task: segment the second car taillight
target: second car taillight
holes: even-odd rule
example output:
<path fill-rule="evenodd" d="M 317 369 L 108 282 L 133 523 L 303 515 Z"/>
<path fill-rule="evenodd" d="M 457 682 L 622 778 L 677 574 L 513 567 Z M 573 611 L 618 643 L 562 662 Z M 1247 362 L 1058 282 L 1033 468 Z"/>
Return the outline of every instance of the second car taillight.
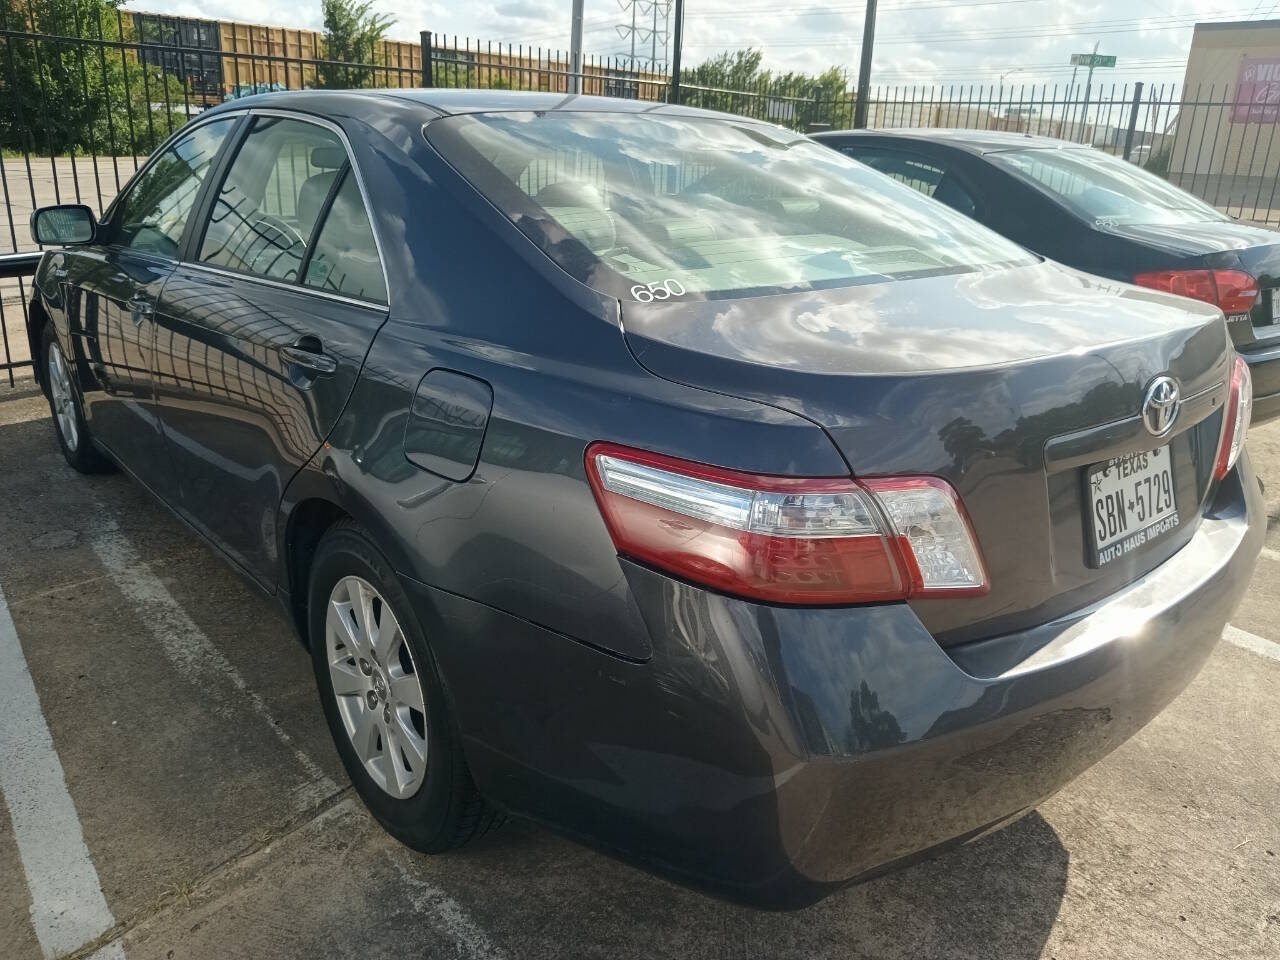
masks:
<path fill-rule="evenodd" d="M 859 482 L 849 478 L 800 478 L 769 476 L 733 471 L 607 443 L 595 443 L 587 449 L 586 466 L 591 486 L 619 554 L 716 590 L 775 603 L 829 605 L 903 600 L 913 596 L 979 594 L 990 589 L 976 540 L 958 497 L 946 482 L 932 477 L 881 478 Z"/>
<path fill-rule="evenodd" d="M 1252 406 L 1252 392 L 1251 377 L 1247 364 L 1241 356 L 1234 357 L 1228 401 L 1225 408 L 1223 429 L 1215 465 L 1214 478 L 1220 480 L 1228 474 L 1239 458 L 1251 420 Z"/>
<path fill-rule="evenodd" d="M 1259 296 L 1260 288 L 1254 277 L 1243 271 L 1231 269 L 1191 269 L 1150 272 L 1137 275 L 1134 279 L 1134 284 L 1203 301 L 1216 305 L 1227 315 L 1247 314 L 1252 310 Z"/>

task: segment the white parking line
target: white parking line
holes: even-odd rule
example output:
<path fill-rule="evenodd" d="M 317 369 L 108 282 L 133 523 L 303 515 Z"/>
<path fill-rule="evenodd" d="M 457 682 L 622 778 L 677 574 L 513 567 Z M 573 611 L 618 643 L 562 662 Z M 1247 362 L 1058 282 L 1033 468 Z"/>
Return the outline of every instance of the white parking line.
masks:
<path fill-rule="evenodd" d="M 1237 646 L 1264 657 L 1280 662 L 1280 645 L 1274 642 L 1228 624 L 1223 633 L 1223 639 Z"/>
<path fill-rule="evenodd" d="M 453 940 L 454 955 L 472 960 L 503 960 L 504 955 L 475 923 L 462 906 L 441 889 L 411 873 L 395 852 L 389 857 L 403 881 L 410 889 L 409 899 L 416 913 L 430 921 L 434 927 Z"/>
<path fill-rule="evenodd" d="M 190 682 L 199 687 L 218 703 L 219 709 L 229 718 L 235 717 L 239 706 L 222 691 L 227 682 L 243 697 L 300 764 L 311 782 L 293 797 L 296 809 L 308 809 L 338 790 L 337 786 L 296 743 L 273 716 L 263 698 L 250 687 L 236 668 L 194 622 L 125 537 L 106 521 L 90 539 L 90 546 L 124 596 L 137 605 L 141 619 L 177 670 Z"/>
<path fill-rule="evenodd" d="M 1261 548 L 1261 556 L 1265 559 L 1277 562 L 1280 562 L 1280 551 L 1266 547 Z"/>
<path fill-rule="evenodd" d="M 30 912 L 34 930 L 45 957 L 61 956 L 94 940 L 115 923 L 87 848 L 74 804 L 67 790 L 63 768 L 54 747 L 10 612 L 0 589 L 0 703 L 0 791 L 6 801 L 31 900 Z M 103 960 L 123 960 L 122 947 Z"/>

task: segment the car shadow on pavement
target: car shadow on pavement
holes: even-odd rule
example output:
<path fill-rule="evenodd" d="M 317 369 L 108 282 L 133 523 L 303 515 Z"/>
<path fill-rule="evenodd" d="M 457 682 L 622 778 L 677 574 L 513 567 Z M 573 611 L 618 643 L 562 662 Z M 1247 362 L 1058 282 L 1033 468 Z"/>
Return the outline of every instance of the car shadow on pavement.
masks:
<path fill-rule="evenodd" d="M 1040 959 L 1065 894 L 1069 855 L 1053 828 L 1035 811 L 1005 829 L 911 867 L 844 890 L 807 909 L 788 913 L 763 912 L 728 903 L 673 885 L 528 824 L 515 820 L 471 848 L 417 863 L 439 877 L 443 860 L 452 860 L 447 886 L 497 942 L 520 956 L 696 957 L 863 958 L 878 960 L 997 957 L 1001 960 Z"/>

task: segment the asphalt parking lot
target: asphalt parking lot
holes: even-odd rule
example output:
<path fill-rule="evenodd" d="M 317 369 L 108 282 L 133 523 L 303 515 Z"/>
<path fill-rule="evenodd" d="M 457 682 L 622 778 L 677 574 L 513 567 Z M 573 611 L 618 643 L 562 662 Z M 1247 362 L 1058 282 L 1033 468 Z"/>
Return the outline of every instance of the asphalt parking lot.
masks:
<path fill-rule="evenodd" d="M 381 833 L 347 785 L 314 694 L 309 663 L 279 611 L 138 487 L 120 475 L 84 477 L 71 472 L 57 451 L 43 397 L 0 397 L 0 835 L 0 955 L 7 960 L 60 956 L 118 958 L 628 958 L 1167 958 L 1280 957 L 1280 644 L 1280 422 L 1251 432 L 1248 448 L 1268 485 L 1269 543 L 1233 627 L 1195 683 L 1142 733 L 1015 826 L 908 870 L 847 890 L 802 913 L 760 914 L 683 890 L 531 825 L 513 821 L 463 852 L 432 858 L 415 855 Z"/>

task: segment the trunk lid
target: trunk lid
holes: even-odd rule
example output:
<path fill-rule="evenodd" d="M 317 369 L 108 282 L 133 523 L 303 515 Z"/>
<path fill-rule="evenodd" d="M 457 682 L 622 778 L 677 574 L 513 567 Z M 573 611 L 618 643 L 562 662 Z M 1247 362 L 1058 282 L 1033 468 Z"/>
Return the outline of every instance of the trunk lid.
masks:
<path fill-rule="evenodd" d="M 1170 254 L 1170 267 L 1190 267 L 1242 269 L 1257 280 L 1261 295 L 1248 315 L 1228 317 L 1228 327 L 1233 340 L 1242 351 L 1271 346 L 1280 341 L 1280 233 L 1262 226 L 1240 221 L 1223 221 L 1171 226 L 1141 225 L 1118 225 L 1107 228 L 1108 232 Z"/>
<path fill-rule="evenodd" d="M 1183 545 L 1193 532 L 1209 487 L 1231 350 L 1220 313 L 1207 305 L 1093 277 L 1050 263 L 1025 267 L 740 300 L 622 304 L 627 341 L 640 364 L 663 378 L 776 405 L 807 417 L 825 428 L 857 476 L 931 474 L 951 481 L 970 513 L 993 582 L 984 597 L 913 601 L 917 613 L 944 645 L 1029 627 L 1090 603 L 1138 577 Z M 1084 477 L 1088 464 L 1170 443 L 1180 524 L 1168 534 L 1101 568 L 1091 566 Z M 1188 403 L 1168 436 L 1156 441 L 1137 420 L 1147 386 L 1160 373 L 1175 377 Z"/>

